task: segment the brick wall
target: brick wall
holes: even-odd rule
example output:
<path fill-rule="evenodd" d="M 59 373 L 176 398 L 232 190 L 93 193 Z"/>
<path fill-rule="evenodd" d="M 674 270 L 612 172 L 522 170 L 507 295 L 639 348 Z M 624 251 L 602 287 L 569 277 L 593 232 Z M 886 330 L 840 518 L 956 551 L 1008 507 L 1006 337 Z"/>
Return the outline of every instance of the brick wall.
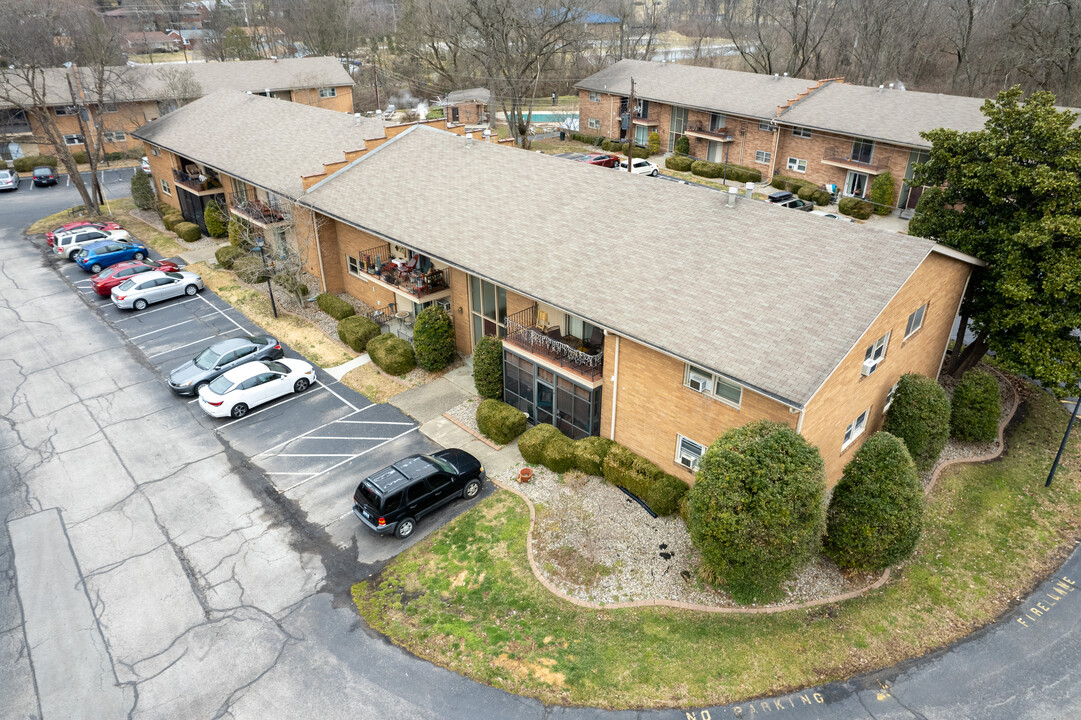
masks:
<path fill-rule="evenodd" d="M 598 135 L 610 138 L 618 138 L 620 133 L 619 124 L 619 110 L 622 96 L 605 94 L 600 94 L 598 102 L 589 100 L 590 92 L 585 90 L 579 90 L 579 126 L 581 134 Z M 589 119 L 597 119 L 600 123 L 600 128 L 590 128 Z"/>
<path fill-rule="evenodd" d="M 342 289 L 373 308 L 384 308 L 398 301 L 395 293 L 361 273 L 359 277 L 348 273 L 347 255 L 359 259 L 365 251 L 383 244 L 384 240 L 346 224 L 337 223 L 337 238 L 338 252 L 333 262 L 342 282 Z M 324 272 L 331 273 L 324 260 Z M 401 310 L 413 310 L 410 306 L 399 308 Z M 381 261 L 385 262 L 390 258 L 382 256 Z"/>
<path fill-rule="evenodd" d="M 331 98 L 320 98 L 319 93 L 320 88 L 299 88 L 291 90 L 291 100 L 298 103 L 335 111 L 353 113 L 352 89 L 348 86 L 335 87 L 336 96 Z"/>
<path fill-rule="evenodd" d="M 803 435 L 820 448 L 831 485 L 840 478 L 844 466 L 858 447 L 881 426 L 885 401 L 890 388 L 904 374 L 910 371 L 936 378 L 970 268 L 968 264 L 933 252 L 918 268 L 808 404 L 801 430 Z M 863 377 L 861 371 L 866 349 L 889 331 L 891 334 L 884 357 L 873 374 Z M 864 433 L 842 451 L 842 444 L 846 427 L 869 407 L 870 412 Z M 903 337 L 909 315 L 924 304 L 928 304 L 921 328 L 907 339 Z"/>
<path fill-rule="evenodd" d="M 454 324 L 456 350 L 464 355 L 470 355 L 473 350 L 473 340 L 471 334 L 471 321 L 468 284 L 468 275 L 461 270 L 454 268 L 449 268 L 447 272 L 448 282 L 451 288 L 451 314 Z"/>
<path fill-rule="evenodd" d="M 782 126 L 779 130 L 779 144 L 775 166 L 777 174 L 809 180 L 820 186 L 832 183 L 844 190 L 848 169 L 822 163 L 827 148 L 833 148 L 846 154 L 850 153 L 854 137 L 821 132 L 814 129 L 810 138 L 797 137 L 792 134 L 792 128 Z M 871 161 L 874 165 L 887 166 L 895 181 L 894 203 L 899 194 L 911 151 L 907 148 L 876 142 Z M 802 173 L 785 168 L 789 157 L 807 160 L 807 171 Z M 874 176 L 868 174 L 868 192 Z"/>
<path fill-rule="evenodd" d="M 154 155 L 149 144 L 144 142 L 144 150 L 150 164 L 152 177 L 151 181 L 159 200 L 179 210 L 180 206 L 177 197 L 178 191 L 175 187 L 172 171 L 176 164 L 175 156 L 167 150 L 159 149 L 159 155 Z M 161 182 L 164 178 L 169 184 L 170 194 L 165 194 L 162 189 Z"/>
<path fill-rule="evenodd" d="M 488 110 L 484 104 L 475 102 L 463 102 L 454 106 L 453 109 L 457 109 L 458 113 L 457 120 L 451 122 L 456 122 L 462 124 L 475 125 L 481 123 L 481 116 Z M 448 120 L 454 117 L 452 113 L 448 115 Z M 448 114 L 452 109 L 448 108 Z"/>

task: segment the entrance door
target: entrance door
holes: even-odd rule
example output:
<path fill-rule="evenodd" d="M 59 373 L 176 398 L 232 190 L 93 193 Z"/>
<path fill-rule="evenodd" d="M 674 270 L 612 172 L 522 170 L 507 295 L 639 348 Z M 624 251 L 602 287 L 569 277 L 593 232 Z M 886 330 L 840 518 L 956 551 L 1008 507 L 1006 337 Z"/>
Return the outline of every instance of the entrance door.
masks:
<path fill-rule="evenodd" d="M 861 198 L 865 197 L 868 183 L 868 174 L 852 171 L 848 171 L 844 191 L 844 196 L 852 196 Z"/>
<path fill-rule="evenodd" d="M 708 141 L 707 159 L 709 162 L 720 163 L 724 163 L 723 154 L 723 143 L 715 141 Z"/>
<path fill-rule="evenodd" d="M 536 384 L 536 395 L 535 418 L 537 423 L 553 423 L 553 411 L 554 389 L 552 386 L 538 380 Z"/>

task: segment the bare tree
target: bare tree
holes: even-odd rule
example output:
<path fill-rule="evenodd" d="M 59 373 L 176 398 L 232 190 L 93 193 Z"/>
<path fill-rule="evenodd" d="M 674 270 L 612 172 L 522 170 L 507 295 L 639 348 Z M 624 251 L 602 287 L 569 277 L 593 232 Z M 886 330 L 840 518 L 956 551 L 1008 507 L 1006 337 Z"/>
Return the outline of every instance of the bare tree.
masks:
<path fill-rule="evenodd" d="M 834 19 L 838 12 L 841 0 L 723 0 L 723 26 L 743 60 L 754 72 L 771 74 L 783 72 L 793 76 L 803 73 L 814 60 L 827 34 L 834 26 Z"/>

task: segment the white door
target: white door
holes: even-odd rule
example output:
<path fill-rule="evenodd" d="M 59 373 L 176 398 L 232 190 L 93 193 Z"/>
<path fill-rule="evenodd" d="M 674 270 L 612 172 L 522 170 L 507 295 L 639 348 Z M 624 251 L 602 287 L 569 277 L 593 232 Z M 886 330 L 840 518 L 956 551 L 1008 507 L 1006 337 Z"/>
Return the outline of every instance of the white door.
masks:
<path fill-rule="evenodd" d="M 707 155 L 707 159 L 709 162 L 720 163 L 724 163 L 724 154 L 723 145 L 725 144 L 715 141 L 709 141 L 708 144 Z"/>
<path fill-rule="evenodd" d="M 852 196 L 861 198 L 865 198 L 868 182 L 868 174 L 852 171 L 848 171 L 844 191 L 844 196 Z"/>

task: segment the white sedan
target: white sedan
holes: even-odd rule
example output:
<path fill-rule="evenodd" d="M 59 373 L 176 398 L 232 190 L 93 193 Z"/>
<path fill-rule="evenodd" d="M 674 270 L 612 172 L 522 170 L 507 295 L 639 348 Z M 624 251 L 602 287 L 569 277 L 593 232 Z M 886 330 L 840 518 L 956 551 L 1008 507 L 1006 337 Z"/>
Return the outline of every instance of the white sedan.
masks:
<path fill-rule="evenodd" d="M 648 160 L 642 159 L 634 159 L 631 171 L 634 174 L 643 174 L 656 177 L 659 173 L 658 166 Z M 625 158 L 620 164 L 620 168 L 625 172 L 627 169 L 627 162 Z"/>
<path fill-rule="evenodd" d="M 312 365 L 302 360 L 290 358 L 284 358 L 274 361 L 268 360 L 245 363 L 221 375 L 199 391 L 199 406 L 212 417 L 241 418 L 252 408 L 291 393 L 303 393 L 315 380 L 315 373 Z"/>

